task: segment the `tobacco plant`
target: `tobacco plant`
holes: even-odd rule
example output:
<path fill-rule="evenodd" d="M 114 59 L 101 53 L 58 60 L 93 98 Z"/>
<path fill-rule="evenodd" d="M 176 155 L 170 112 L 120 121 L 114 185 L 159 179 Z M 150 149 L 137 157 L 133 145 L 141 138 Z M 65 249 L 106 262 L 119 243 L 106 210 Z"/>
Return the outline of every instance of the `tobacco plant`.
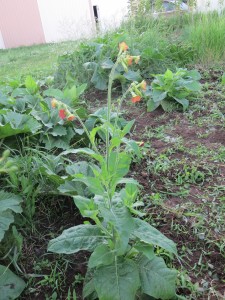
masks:
<path fill-rule="evenodd" d="M 168 268 L 162 257 L 158 255 L 160 247 L 170 253 L 177 255 L 176 245 L 159 231 L 143 220 L 144 215 L 138 208 L 144 204 L 137 200 L 139 185 L 137 181 L 126 176 L 129 172 L 133 153 L 140 155 L 140 150 L 138 144 L 127 137 L 135 121 L 129 122 L 122 130 L 117 122 L 111 123 L 112 105 L 111 91 L 114 78 L 114 73 L 118 65 L 123 66 L 125 71 L 132 62 L 140 58 L 128 55 L 128 46 L 123 42 L 119 46 L 119 54 L 109 76 L 107 107 L 107 120 L 89 132 L 74 111 L 71 115 L 71 110 L 62 103 L 53 101 L 53 106 L 59 109 L 59 113 L 64 118 L 77 118 L 82 124 L 90 142 L 90 148 L 83 148 L 65 151 L 63 155 L 71 153 L 89 156 L 90 173 L 74 172 L 72 181 L 84 184 L 89 192 L 89 196 L 75 195 L 73 199 L 81 214 L 86 220 L 83 224 L 64 230 L 60 236 L 51 240 L 47 250 L 55 253 L 72 254 L 82 250 L 91 252 L 83 290 L 83 299 L 118 300 L 127 300 L 138 299 L 145 295 L 158 299 L 171 299 L 176 296 L 175 288 L 176 270 Z M 123 102 L 129 93 L 131 93 L 133 103 L 141 101 L 142 91 L 146 89 L 146 84 L 143 80 L 141 83 L 133 82 L 117 103 L 117 117 Z M 105 146 L 97 146 L 96 141 L 96 136 L 99 131 L 105 135 Z"/>
<path fill-rule="evenodd" d="M 147 108 L 149 112 L 155 110 L 158 106 L 162 106 L 163 110 L 167 111 L 171 111 L 181 107 L 185 110 L 189 107 L 189 98 L 195 93 L 201 91 L 201 85 L 199 81 L 201 77 L 197 70 L 188 71 L 187 69 L 179 69 L 174 73 L 168 69 L 164 74 L 160 74 L 154 75 L 155 79 L 153 81 L 151 85 L 152 90 L 151 97 L 147 104 Z"/>

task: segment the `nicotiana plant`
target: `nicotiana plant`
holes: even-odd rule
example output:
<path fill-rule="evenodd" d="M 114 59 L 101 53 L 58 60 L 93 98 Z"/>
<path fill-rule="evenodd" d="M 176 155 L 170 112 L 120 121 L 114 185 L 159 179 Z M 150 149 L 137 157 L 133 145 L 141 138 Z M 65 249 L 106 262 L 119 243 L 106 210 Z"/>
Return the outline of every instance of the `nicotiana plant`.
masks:
<path fill-rule="evenodd" d="M 160 74 L 154 75 L 155 79 L 153 81 L 151 85 L 152 92 L 147 104 L 147 109 L 149 112 L 154 110 L 161 105 L 164 111 L 170 111 L 181 108 L 185 111 L 189 105 L 189 100 L 191 96 L 201 90 L 201 85 L 199 81 L 201 77 L 200 73 L 196 70 L 178 69 L 175 73 L 168 69 L 164 74 Z"/>
<path fill-rule="evenodd" d="M 125 177 L 129 171 L 133 153 L 140 155 L 139 145 L 134 141 L 126 138 L 135 121 L 130 122 L 123 128 L 119 127 L 116 120 L 112 125 L 110 121 L 112 111 L 111 91 L 114 78 L 114 73 L 118 65 L 122 65 L 126 71 L 130 63 L 137 58 L 128 55 L 128 47 L 123 41 L 119 46 L 119 54 L 109 76 L 107 107 L 107 120 L 90 131 L 88 131 L 74 110 L 72 114 L 70 108 L 60 101 L 52 100 L 52 106 L 59 109 L 59 115 L 64 119 L 70 119 L 77 118 L 81 123 L 90 141 L 90 148 L 84 148 L 69 150 L 62 153 L 63 156 L 70 153 L 86 155 L 89 157 L 89 167 L 92 172 L 84 173 L 74 171 L 72 182 L 79 182 L 86 186 L 90 196 L 78 195 L 72 197 L 81 214 L 87 221 L 80 225 L 64 230 L 60 236 L 51 240 L 48 246 L 48 251 L 64 254 L 72 254 L 82 250 L 91 252 L 83 290 L 83 299 L 118 300 L 124 300 L 141 299 L 144 295 L 153 299 L 171 299 L 176 298 L 175 285 L 177 273 L 175 269 L 168 268 L 163 258 L 158 256 L 157 249 L 161 248 L 172 254 L 177 255 L 176 244 L 159 231 L 143 220 L 144 215 L 138 208 L 144 204 L 137 200 L 139 183 L 132 178 Z M 132 102 L 139 102 L 147 85 L 143 80 L 141 83 L 133 82 L 125 93 L 117 102 L 117 116 L 123 102 L 130 92 L 132 96 Z M 97 132 L 105 133 L 105 147 L 98 146 L 96 142 Z"/>

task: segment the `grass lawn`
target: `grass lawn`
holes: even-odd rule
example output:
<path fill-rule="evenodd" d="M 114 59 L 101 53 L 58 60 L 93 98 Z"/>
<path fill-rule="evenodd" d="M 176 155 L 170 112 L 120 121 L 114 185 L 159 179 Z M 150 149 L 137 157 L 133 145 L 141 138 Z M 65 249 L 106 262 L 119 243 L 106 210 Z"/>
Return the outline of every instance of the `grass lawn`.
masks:
<path fill-rule="evenodd" d="M 36 78 L 40 79 L 49 76 L 53 76 L 54 72 L 57 67 L 57 62 L 58 56 L 68 52 L 68 53 L 73 52 L 76 47 L 77 43 L 76 41 L 72 42 L 66 42 L 50 44 L 36 45 L 28 47 L 21 47 L 12 49 L 8 49 L 0 50 L 0 80 L 13 79 L 17 79 L 31 75 Z"/>

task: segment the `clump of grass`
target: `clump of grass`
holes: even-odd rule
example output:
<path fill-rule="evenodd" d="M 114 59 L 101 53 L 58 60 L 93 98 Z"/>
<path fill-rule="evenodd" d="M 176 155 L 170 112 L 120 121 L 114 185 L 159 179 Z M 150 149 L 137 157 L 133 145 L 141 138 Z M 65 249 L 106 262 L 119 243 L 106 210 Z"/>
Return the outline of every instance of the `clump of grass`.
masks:
<path fill-rule="evenodd" d="M 186 40 L 194 49 L 198 63 L 202 63 L 207 65 L 223 61 L 225 57 L 225 13 L 219 14 L 215 12 L 204 14 L 199 14 L 193 15 L 193 18 L 190 18 L 189 24 L 185 27 L 184 32 L 182 38 Z"/>

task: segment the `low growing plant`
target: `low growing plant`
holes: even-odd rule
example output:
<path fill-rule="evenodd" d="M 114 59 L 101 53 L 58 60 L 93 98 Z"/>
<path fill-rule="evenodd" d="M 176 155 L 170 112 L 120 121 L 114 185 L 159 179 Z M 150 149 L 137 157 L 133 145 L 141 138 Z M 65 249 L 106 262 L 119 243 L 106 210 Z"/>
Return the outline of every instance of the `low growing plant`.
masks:
<path fill-rule="evenodd" d="M 62 156 L 70 153 L 86 155 L 90 158 L 88 164 L 90 172 L 74 171 L 72 182 L 82 183 L 88 190 L 90 196 L 78 195 L 73 197 L 75 203 L 83 217 L 87 220 L 81 225 L 75 226 L 66 230 L 58 237 L 51 240 L 48 246 L 48 251 L 56 253 L 72 254 L 82 250 L 91 252 L 83 290 L 83 299 L 113 300 L 132 300 L 147 295 L 156 299 L 171 299 L 176 296 L 175 287 L 177 272 L 173 269 L 168 268 L 163 259 L 159 257 L 157 249 L 161 248 L 173 255 L 177 254 L 176 245 L 159 231 L 143 220 L 144 215 L 138 208 L 144 204 L 137 200 L 139 183 L 132 178 L 125 177 L 129 171 L 133 153 L 139 155 L 140 150 L 138 144 L 127 137 L 135 121 L 130 122 L 122 129 L 118 126 L 117 119 L 114 123 L 110 122 L 112 108 L 111 93 L 115 70 L 119 65 L 128 66 L 128 47 L 124 42 L 119 45 L 120 50 L 116 61 L 112 69 L 109 77 L 107 107 L 107 120 L 89 132 L 82 122 L 83 127 L 90 141 L 90 148 L 83 148 L 65 151 Z M 117 116 L 125 99 L 130 92 L 133 103 L 141 101 L 142 91 L 146 89 L 146 84 L 143 80 L 141 83 L 133 82 L 123 96 L 117 100 Z M 65 118 L 71 114 L 70 108 L 58 101 L 54 105 Z M 104 135 L 105 146 L 97 147 L 96 136 L 100 130 Z M 73 111 L 74 118 L 80 119 Z"/>
<path fill-rule="evenodd" d="M 1 256 L 3 248 L 2 246 L 2 242 L 6 234 L 10 227 L 14 222 L 14 215 L 22 212 L 21 204 L 23 199 L 19 196 L 12 193 L 5 192 L 4 190 L 0 190 L 0 228 Z M 0 265 L 0 293 L 2 299 L 17 299 L 22 292 L 25 287 L 25 282 L 10 270 L 8 266 Z M 9 157 L 10 151 L 6 150 L 0 159 L 0 173 L 7 174 L 5 173 L 16 172 L 17 168 Z M 17 230 L 13 225 L 12 229 L 12 233 L 16 239 L 15 235 L 17 235 L 17 242 L 19 239 Z M 11 249 L 6 256 L 8 256 L 12 249 Z"/>
<path fill-rule="evenodd" d="M 147 103 L 147 110 L 150 112 L 154 110 L 161 105 L 164 111 L 170 111 L 181 108 L 185 111 L 189 105 L 189 100 L 193 93 L 198 93 L 201 89 L 201 85 L 199 81 L 201 77 L 197 70 L 188 71 L 187 69 L 179 69 L 174 73 L 168 69 L 164 74 L 160 74 L 154 75 L 155 79 L 153 81 L 151 85 L 151 89 L 152 89 L 150 98 Z"/>

